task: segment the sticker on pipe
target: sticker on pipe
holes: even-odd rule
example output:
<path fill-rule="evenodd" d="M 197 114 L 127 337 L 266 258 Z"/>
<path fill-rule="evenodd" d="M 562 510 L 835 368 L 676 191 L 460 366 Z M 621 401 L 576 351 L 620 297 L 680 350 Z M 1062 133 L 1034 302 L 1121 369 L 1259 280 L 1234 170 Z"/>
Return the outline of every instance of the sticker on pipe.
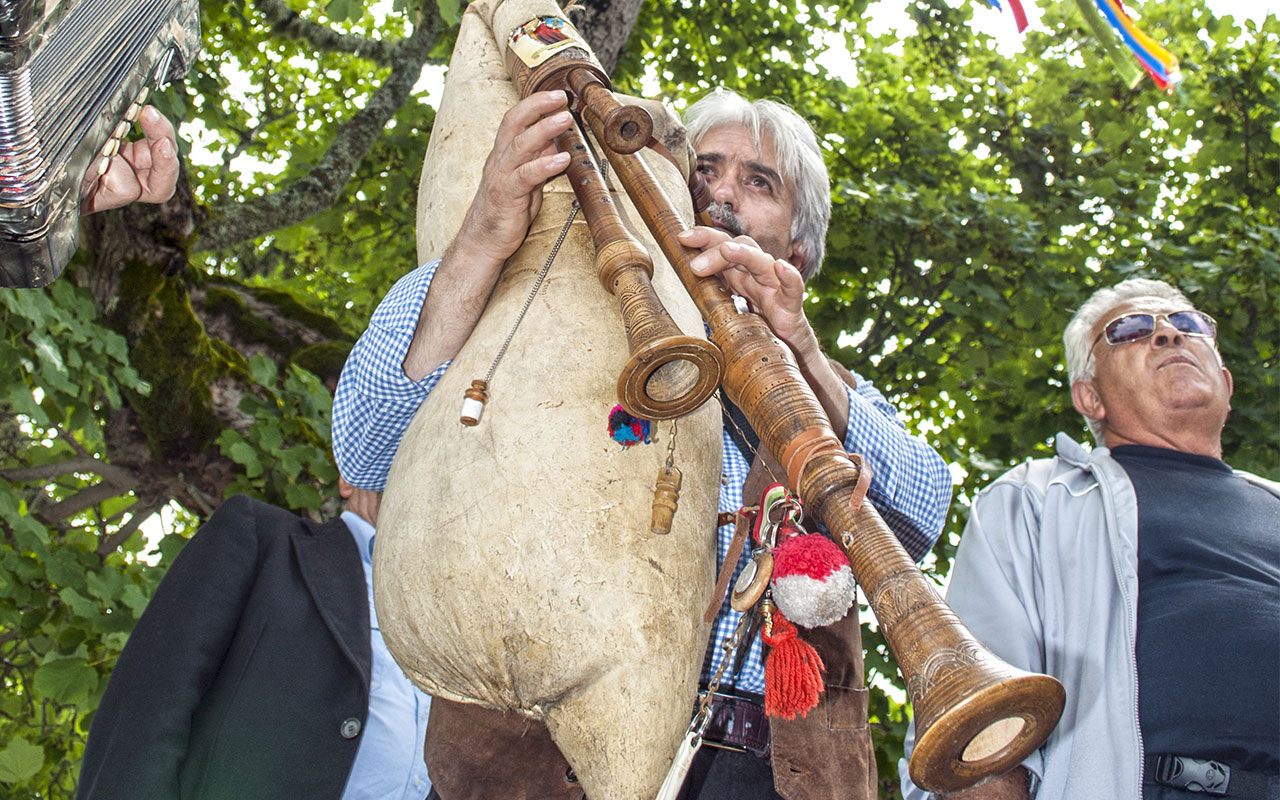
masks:
<path fill-rule="evenodd" d="M 509 36 L 508 43 L 512 51 L 530 68 L 536 67 L 558 52 L 571 47 L 578 47 L 591 52 L 580 33 L 568 22 L 562 18 L 551 16 L 539 16 L 516 28 Z"/>

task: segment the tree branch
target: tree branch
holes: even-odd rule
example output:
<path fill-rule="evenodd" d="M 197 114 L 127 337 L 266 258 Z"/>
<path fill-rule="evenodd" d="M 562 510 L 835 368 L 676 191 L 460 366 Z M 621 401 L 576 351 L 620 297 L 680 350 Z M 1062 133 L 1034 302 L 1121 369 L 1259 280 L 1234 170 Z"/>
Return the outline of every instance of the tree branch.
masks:
<path fill-rule="evenodd" d="M 392 71 L 383 85 L 371 96 L 367 105 L 339 127 L 335 138 L 315 168 L 305 177 L 278 191 L 259 197 L 218 207 L 206 227 L 200 232 L 192 251 L 220 250 L 292 225 L 332 206 L 389 120 L 406 101 L 418 79 L 429 52 L 440 34 L 438 15 L 432 15 L 396 50 Z"/>
<path fill-rule="evenodd" d="M 190 507 L 194 505 L 206 518 L 212 514 L 214 509 L 218 506 L 220 501 L 211 496 L 193 483 L 185 480 L 184 476 L 179 476 L 184 493 L 191 503 L 183 502 L 184 506 Z"/>
<path fill-rule="evenodd" d="M 62 439 L 66 442 L 83 457 L 92 458 L 92 454 L 83 447 L 75 438 L 75 437 L 65 430 L 60 426 L 54 426 L 54 428 Z"/>
<path fill-rule="evenodd" d="M 114 533 L 103 538 L 96 549 L 96 553 L 103 561 L 131 536 L 144 521 L 159 510 L 168 502 L 168 498 L 148 503 L 140 500 L 136 502 L 127 509 L 132 515 L 129 521 Z"/>
<path fill-rule="evenodd" d="M 956 316 L 950 312 L 944 310 L 928 322 L 925 326 L 915 337 L 915 341 L 926 341 L 937 332 L 938 329 L 951 322 Z"/>
<path fill-rule="evenodd" d="M 566 9 L 575 26 L 580 30 L 607 74 L 612 75 L 633 29 L 644 0 L 582 0 L 576 9 Z"/>
<path fill-rule="evenodd" d="M 28 467 L 22 467 L 0 470 L 0 477 L 13 482 L 46 481 L 59 476 L 75 472 L 85 472 L 100 475 L 110 483 L 118 485 L 127 485 L 133 483 L 133 476 L 128 470 L 102 461 L 91 456 L 82 457 Z"/>
<path fill-rule="evenodd" d="M 93 506 L 124 493 L 130 489 L 119 487 L 111 481 L 105 481 L 86 488 L 66 499 L 56 503 L 47 511 L 40 513 L 41 518 L 50 523 L 69 518 L 84 511 Z"/>
<path fill-rule="evenodd" d="M 223 187 L 230 183 L 230 170 L 231 162 L 247 150 L 258 145 L 253 139 L 269 125 L 297 114 L 296 108 L 285 111 L 265 114 L 258 124 L 249 129 L 236 131 L 239 138 L 237 146 L 224 152 L 222 159 L 223 163 L 216 184 Z"/>
<path fill-rule="evenodd" d="M 281 0 L 253 0 L 254 7 L 260 12 L 276 33 L 293 38 L 305 40 L 318 52 L 347 53 L 386 64 L 392 61 L 399 42 L 373 40 L 360 36 L 338 33 L 327 27 L 304 19 Z"/>
<path fill-rule="evenodd" d="M 34 466 L 13 468 L 0 470 L 0 477 L 13 482 L 44 481 L 73 472 L 96 472 L 97 459 L 90 457 L 81 457 Z"/>

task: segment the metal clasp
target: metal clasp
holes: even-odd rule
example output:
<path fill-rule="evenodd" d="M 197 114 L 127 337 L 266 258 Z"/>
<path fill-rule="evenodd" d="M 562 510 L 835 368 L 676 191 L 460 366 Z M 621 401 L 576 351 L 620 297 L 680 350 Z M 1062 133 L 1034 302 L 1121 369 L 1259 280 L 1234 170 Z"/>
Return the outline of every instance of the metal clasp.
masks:
<path fill-rule="evenodd" d="M 1230 767 L 1212 760 L 1203 760 L 1161 753 L 1157 758 L 1154 779 L 1156 783 L 1192 792 L 1203 793 L 1218 796 L 1225 796 L 1230 779 Z"/>

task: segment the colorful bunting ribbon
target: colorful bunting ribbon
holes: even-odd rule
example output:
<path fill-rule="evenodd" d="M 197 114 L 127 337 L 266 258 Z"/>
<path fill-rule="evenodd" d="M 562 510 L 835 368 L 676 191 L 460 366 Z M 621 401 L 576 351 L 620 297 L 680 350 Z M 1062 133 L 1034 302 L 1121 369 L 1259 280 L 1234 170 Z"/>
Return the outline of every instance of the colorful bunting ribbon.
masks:
<path fill-rule="evenodd" d="M 1095 0 L 1075 0 L 1084 20 L 1091 30 L 1099 45 L 1116 69 L 1125 85 L 1135 87 L 1142 81 L 1143 71 L 1128 54 L 1122 42 L 1113 35 L 1105 18 L 1101 13 Z"/>
<path fill-rule="evenodd" d="M 1179 74 L 1178 60 L 1175 56 L 1137 27 L 1126 13 L 1119 0 L 1097 0 L 1098 8 L 1121 37 L 1159 87 L 1165 89 L 1178 80 Z"/>
<path fill-rule="evenodd" d="M 1139 28 L 1127 14 L 1120 0 L 1075 0 L 1085 20 L 1125 81 L 1133 87 L 1141 80 L 1142 73 L 1124 53 L 1123 48 L 1107 30 L 1108 26 L 1118 34 L 1121 40 L 1158 87 L 1167 89 L 1180 78 L 1178 58 Z M 1007 0 L 1020 33 L 1026 29 L 1028 22 L 1020 0 Z M 1003 10 L 999 0 L 987 0 L 996 9 Z"/>
<path fill-rule="evenodd" d="M 1028 21 L 1025 12 L 1021 4 L 1020 0 L 1008 0 L 1012 12 L 1014 16 L 1018 32 L 1021 33 L 1028 27 Z"/>

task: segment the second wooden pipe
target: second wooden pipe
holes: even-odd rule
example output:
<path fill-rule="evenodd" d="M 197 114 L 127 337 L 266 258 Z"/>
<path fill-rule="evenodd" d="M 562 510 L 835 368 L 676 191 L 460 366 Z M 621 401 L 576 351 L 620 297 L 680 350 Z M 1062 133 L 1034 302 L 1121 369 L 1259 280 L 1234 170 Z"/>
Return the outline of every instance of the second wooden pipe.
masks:
<path fill-rule="evenodd" d="M 631 415 L 650 420 L 662 420 L 682 416 L 701 406 L 718 389 L 723 373 L 723 358 L 718 348 L 703 338 L 684 335 L 669 315 L 652 287 L 653 262 L 647 251 L 628 230 L 614 204 L 603 175 L 576 124 L 556 138 L 557 147 L 572 157 L 566 172 L 593 237 L 599 279 L 604 287 L 618 299 L 631 354 L 618 379 L 618 400 Z"/>

